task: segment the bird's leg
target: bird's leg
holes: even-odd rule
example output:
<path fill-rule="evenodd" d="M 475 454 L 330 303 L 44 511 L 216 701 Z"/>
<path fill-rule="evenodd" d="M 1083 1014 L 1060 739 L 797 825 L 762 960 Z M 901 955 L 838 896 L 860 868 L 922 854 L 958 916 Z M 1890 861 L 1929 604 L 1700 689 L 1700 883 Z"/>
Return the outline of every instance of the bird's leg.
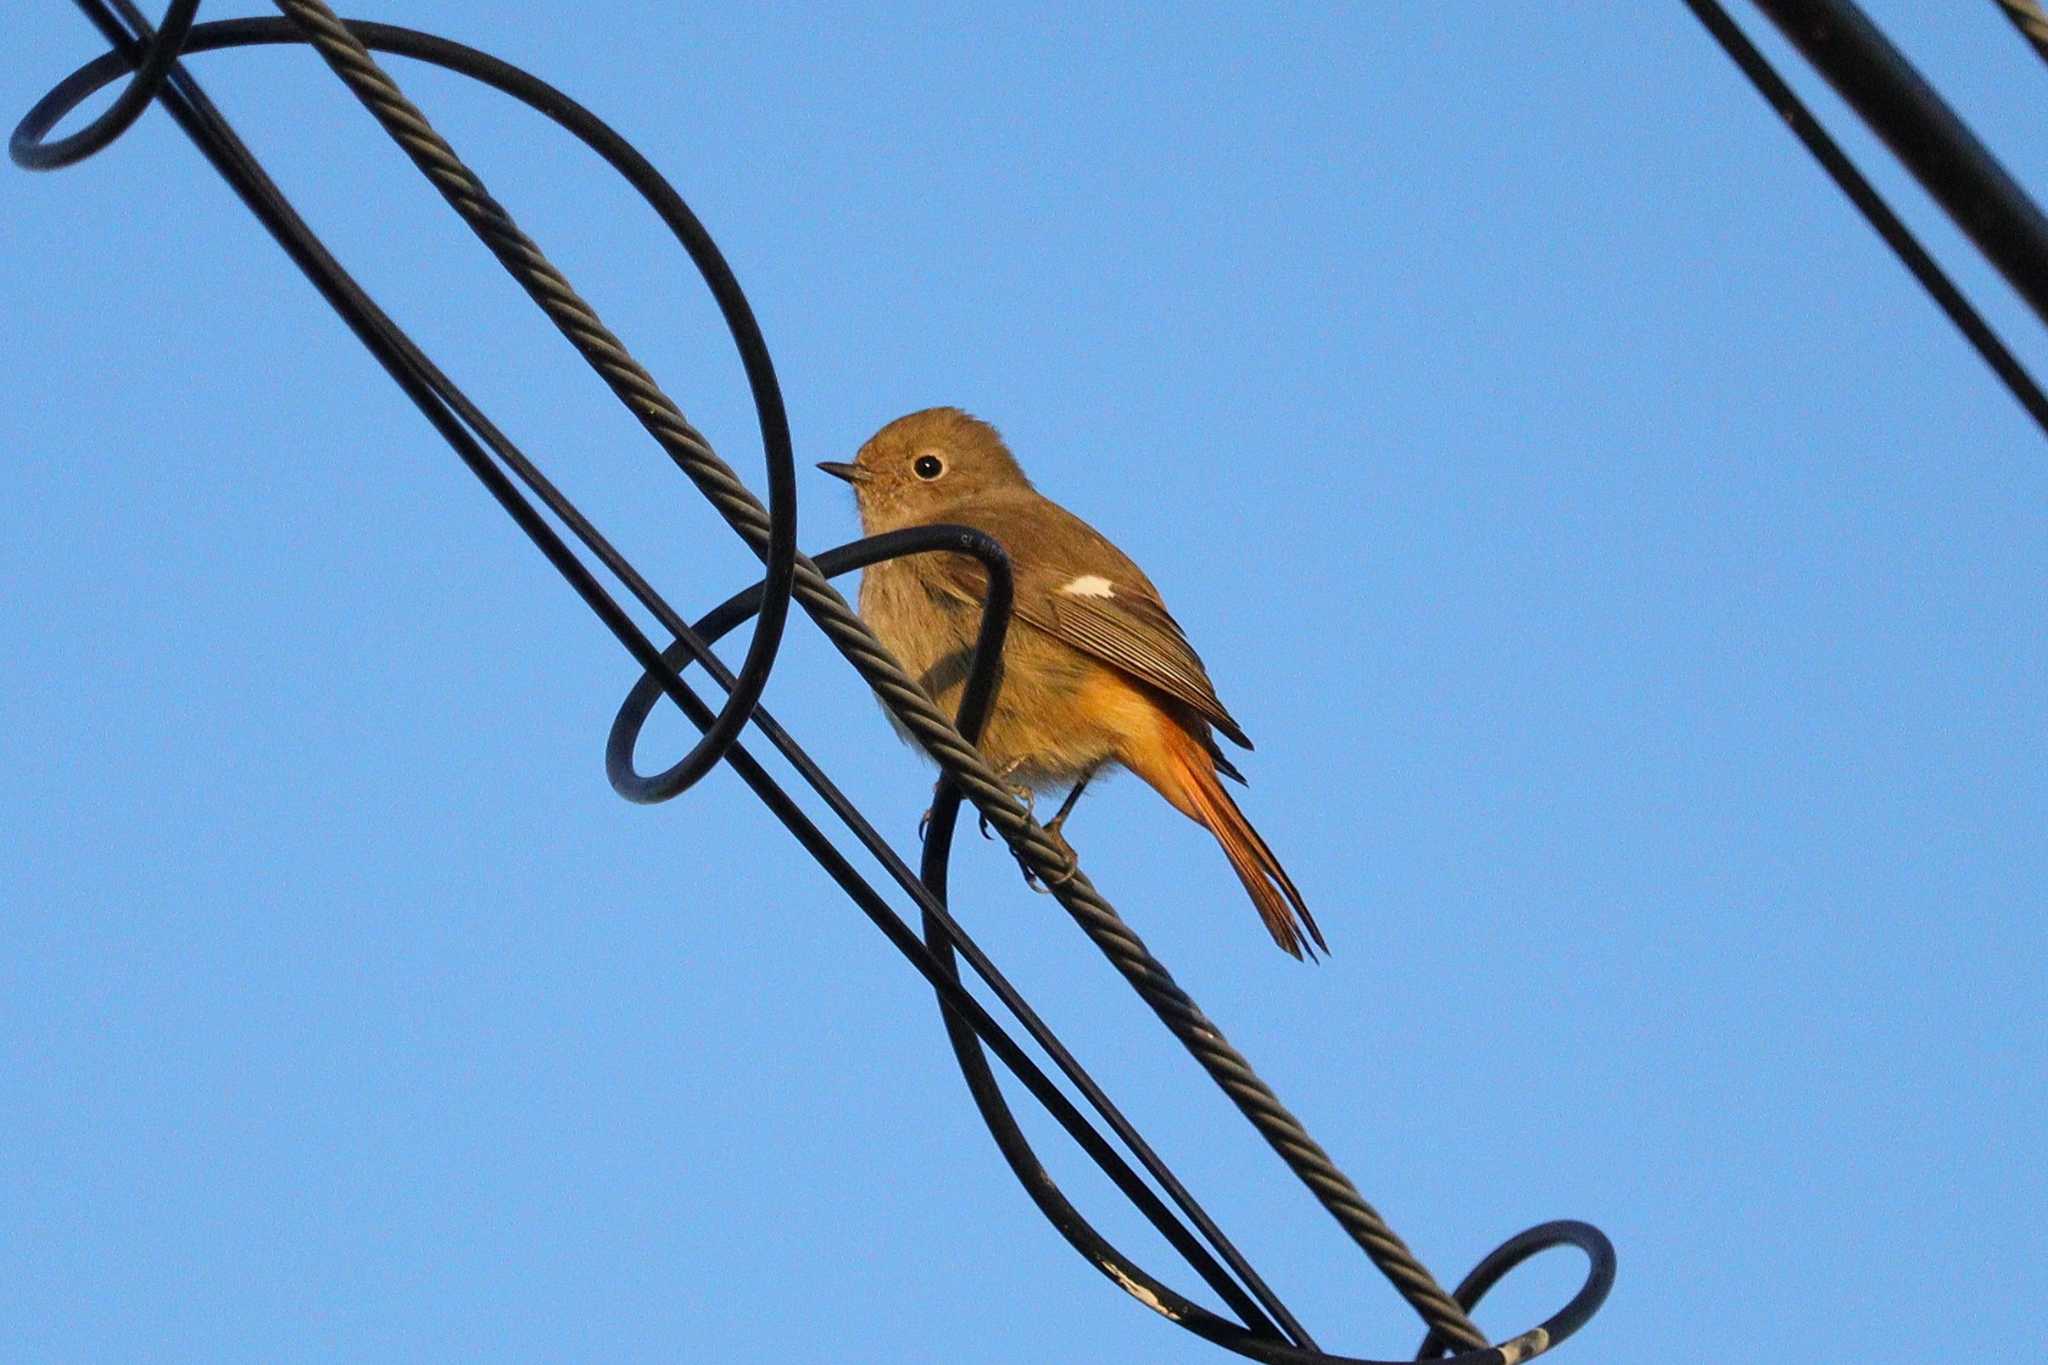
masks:
<path fill-rule="evenodd" d="M 1017 784 L 1009 783 L 1009 779 L 1021 768 L 1023 759 L 1016 759 L 996 769 L 996 776 L 1010 785 L 1012 791 L 1025 805 L 1029 814 L 1034 803 L 1035 793 L 1030 787 Z M 985 839 L 993 838 L 986 814 L 978 813 L 978 821 L 980 832 Z"/>
<path fill-rule="evenodd" d="M 1064 840 L 1059 831 L 1098 769 L 1092 768 L 1083 773 L 1063 801 L 1053 817 L 1044 828 L 1064 845 Z"/>
<path fill-rule="evenodd" d="M 1034 890 L 1048 895 L 1052 886 L 1064 883 L 1078 870 L 1078 858 L 1062 834 L 1061 828 L 1097 769 L 1091 768 L 1083 773 L 1063 801 L 1053 817 L 1043 828 L 1052 841 L 1066 857 L 1066 867 L 1043 885 L 1029 867 L 1024 868 L 1027 884 Z"/>
<path fill-rule="evenodd" d="M 1020 853 L 1018 860 L 1026 882 L 1032 890 L 1043 892 L 1047 889 L 1040 884 L 1035 872 Z M 1010 783 L 1012 790 L 1025 805 L 1028 813 L 1032 812 L 1035 796 L 1033 789 L 1020 784 Z M 1025 760 L 1015 759 L 997 768 L 996 775 L 1007 783 L 1022 767 Z M 985 815 L 981 819 L 981 829 L 984 837 L 991 837 L 988 822 Z M 1062 817 L 1071 805 L 1071 796 L 1061 808 Z M 1065 876 L 1072 875 L 1070 870 L 1054 880 L 1064 880 Z M 1053 837 L 1058 840 L 1056 831 Z M 1070 869 L 1072 864 L 1070 853 Z"/>

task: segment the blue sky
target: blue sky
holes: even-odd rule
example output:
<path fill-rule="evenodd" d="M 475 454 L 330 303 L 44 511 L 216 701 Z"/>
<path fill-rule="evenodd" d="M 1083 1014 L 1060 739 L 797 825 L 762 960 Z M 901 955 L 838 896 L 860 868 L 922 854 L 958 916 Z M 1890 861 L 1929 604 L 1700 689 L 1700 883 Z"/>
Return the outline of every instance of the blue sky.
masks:
<path fill-rule="evenodd" d="M 592 105 L 664 168 L 718 238 L 768 332 L 806 471 L 907 409 L 956 402 L 998 423 L 1038 482 L 1146 565 L 1257 745 L 1245 806 L 1303 887 L 1336 952 L 1317 969 L 1274 952 L 1209 839 L 1128 778 L 1089 796 L 1070 831 L 1094 879 L 1442 1279 L 1534 1221 L 1588 1218 L 1620 1249 L 1615 1295 L 1561 1360 L 1830 1355 L 1887 1362 L 2026 1333 L 2048 1290 L 2042 1163 L 2048 469 L 2042 438 L 1679 5 L 1203 7 L 1168 15 L 785 7 L 753 14 L 423 3 L 379 12 L 518 61 Z M 611 795 L 600 746 L 633 669 L 156 110 L 108 153 L 57 176 L 4 170 L 0 353 L 11 458 L 0 462 L 0 888 L 0 1354 L 19 1359 L 742 1359 L 990 1361 L 1222 1359 L 1129 1301 L 1038 1220 L 973 1116 L 926 990 L 727 773 L 652 811 Z M 752 561 L 312 56 L 275 50 L 197 58 L 194 69 L 344 261 L 670 595 L 700 612 L 752 577 Z M 998 846 L 966 837 L 954 873 L 960 912 L 1327 1346 L 1372 1357 L 1413 1351 L 1413 1318 L 1049 901 L 1025 891 Z M 760 487 L 746 392 L 702 287 L 630 195 L 532 114 L 401 63 L 398 77 L 729 460 Z M 2048 188 L 2048 74 L 1990 6 L 1872 4 L 1867 6 L 2025 182 Z M 796 623 L 767 702 L 905 849 L 930 779 L 812 627 Z M 1790 72 L 2039 373 L 2042 330 L 1802 69 Z M 96 47 L 68 5 L 13 5 L 0 96 L 10 120 Z M 1194 1282 L 1035 1115 L 1047 1159 L 1101 1225 L 1177 1286 Z M 1506 1335 L 1562 1304 L 1580 1268 L 1560 1251 L 1501 1287 L 1479 1321 Z M 845 488 L 806 472 L 799 539 L 814 551 L 857 533 Z M 645 761 L 685 739 L 673 719 L 650 730 Z"/>

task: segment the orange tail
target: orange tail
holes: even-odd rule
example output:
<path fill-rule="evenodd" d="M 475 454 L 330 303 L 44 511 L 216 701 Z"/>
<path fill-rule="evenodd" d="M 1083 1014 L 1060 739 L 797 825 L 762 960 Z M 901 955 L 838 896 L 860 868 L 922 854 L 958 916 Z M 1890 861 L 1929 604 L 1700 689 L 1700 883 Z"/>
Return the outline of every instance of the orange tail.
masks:
<path fill-rule="evenodd" d="M 1329 950 L 1321 932 L 1285 869 L 1218 780 L 1215 762 L 1199 739 L 1174 719 L 1161 712 L 1158 747 L 1146 753 L 1125 753 L 1125 762 L 1175 806 L 1214 835 L 1279 947 L 1297 958 Z"/>

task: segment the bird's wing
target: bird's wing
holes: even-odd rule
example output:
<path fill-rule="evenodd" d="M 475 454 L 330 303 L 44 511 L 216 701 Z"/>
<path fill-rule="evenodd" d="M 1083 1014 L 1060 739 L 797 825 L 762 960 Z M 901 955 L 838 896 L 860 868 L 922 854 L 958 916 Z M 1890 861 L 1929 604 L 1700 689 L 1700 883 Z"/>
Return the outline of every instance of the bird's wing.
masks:
<path fill-rule="evenodd" d="M 1041 630 L 1183 703 L 1239 746 L 1250 749 L 1251 742 L 1218 698 L 1203 665 L 1151 583 L 1131 561 L 1091 527 L 1049 501 L 1034 496 L 1030 499 L 948 508 L 942 519 L 971 525 L 988 532 L 1011 549 L 1017 583 L 1015 615 Z M 950 554 L 935 557 L 947 590 L 978 605 L 985 597 L 987 575 L 977 559 Z M 1018 554 L 1012 542 L 1040 551 L 1034 559 Z"/>
<path fill-rule="evenodd" d="M 1049 596 L 1051 624 L 1039 620 L 1034 611 L 1020 608 L 1020 615 L 1075 647 L 1151 685 L 1189 706 L 1234 742 L 1249 749 L 1251 743 L 1217 697 L 1203 666 L 1176 622 L 1156 596 L 1138 591 L 1136 586 L 1113 582 L 1109 596 L 1073 595 L 1056 588 Z"/>

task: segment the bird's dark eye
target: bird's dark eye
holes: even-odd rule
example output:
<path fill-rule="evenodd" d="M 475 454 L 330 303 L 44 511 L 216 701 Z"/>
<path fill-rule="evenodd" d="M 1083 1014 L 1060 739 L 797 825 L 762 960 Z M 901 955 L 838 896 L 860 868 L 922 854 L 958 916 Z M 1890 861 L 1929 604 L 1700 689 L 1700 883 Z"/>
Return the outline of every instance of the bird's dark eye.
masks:
<path fill-rule="evenodd" d="M 913 465 L 913 471 L 919 479 L 930 480 L 938 478 L 944 471 L 944 463 L 938 456 L 928 453 L 917 457 Z"/>

